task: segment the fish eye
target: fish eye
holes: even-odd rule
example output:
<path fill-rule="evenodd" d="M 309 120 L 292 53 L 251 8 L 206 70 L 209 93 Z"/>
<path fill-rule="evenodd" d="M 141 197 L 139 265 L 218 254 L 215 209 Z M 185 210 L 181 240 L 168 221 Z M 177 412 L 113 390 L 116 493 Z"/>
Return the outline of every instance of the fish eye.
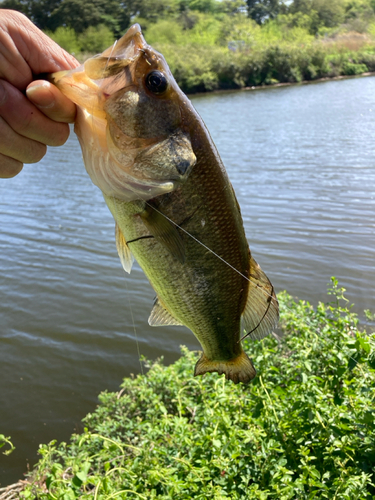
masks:
<path fill-rule="evenodd" d="M 145 82 L 146 86 L 152 93 L 160 95 L 166 91 L 168 87 L 168 81 L 164 74 L 162 72 L 158 71 L 151 71 L 146 77 Z"/>

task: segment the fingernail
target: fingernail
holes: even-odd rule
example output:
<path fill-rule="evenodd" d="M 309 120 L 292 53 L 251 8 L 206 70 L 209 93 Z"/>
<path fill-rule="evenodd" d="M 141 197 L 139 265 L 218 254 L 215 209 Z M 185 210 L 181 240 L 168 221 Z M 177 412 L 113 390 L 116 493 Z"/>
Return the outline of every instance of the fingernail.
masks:
<path fill-rule="evenodd" d="M 0 81 L 0 105 L 1 105 L 5 102 L 7 94 L 6 88 L 1 79 Z"/>
<path fill-rule="evenodd" d="M 27 88 L 26 92 L 28 99 L 34 103 L 37 107 L 42 109 L 51 108 L 55 105 L 55 100 L 53 95 L 50 90 L 51 84 L 48 82 L 42 82 L 44 83 L 39 83 L 31 86 Z"/>

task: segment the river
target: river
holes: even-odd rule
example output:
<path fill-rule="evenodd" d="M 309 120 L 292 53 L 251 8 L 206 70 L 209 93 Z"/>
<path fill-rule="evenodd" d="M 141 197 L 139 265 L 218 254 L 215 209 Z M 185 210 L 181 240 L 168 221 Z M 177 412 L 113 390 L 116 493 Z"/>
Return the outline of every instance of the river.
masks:
<path fill-rule="evenodd" d="M 147 322 L 155 294 L 137 265 L 129 276 L 124 274 L 116 253 L 114 238 L 114 223 L 98 189 L 92 185 L 84 169 L 77 141 L 73 133 L 64 148 L 51 148 L 41 163 L 26 166 L 20 175 L 13 179 L 0 181 L 0 433 L 11 437 L 17 449 L 8 458 L 0 453 L 0 482 L 3 486 L 19 479 L 27 468 L 35 463 L 38 445 L 54 439 L 67 441 L 74 430 L 82 431 L 81 419 L 96 407 L 99 391 L 117 391 L 123 377 L 140 372 L 139 353 L 152 359 L 163 355 L 167 364 L 178 358 L 181 343 L 194 350 L 199 346 L 192 334 L 183 327 L 151 328 Z M 286 289 L 293 295 L 310 301 L 327 300 L 326 287 L 331 276 L 336 276 L 359 313 L 368 308 L 375 310 L 375 77 L 367 77 L 307 85 L 197 96 L 191 99 L 205 121 L 224 161 L 242 210 L 246 232 L 253 255 L 271 279 L 277 291 Z"/>

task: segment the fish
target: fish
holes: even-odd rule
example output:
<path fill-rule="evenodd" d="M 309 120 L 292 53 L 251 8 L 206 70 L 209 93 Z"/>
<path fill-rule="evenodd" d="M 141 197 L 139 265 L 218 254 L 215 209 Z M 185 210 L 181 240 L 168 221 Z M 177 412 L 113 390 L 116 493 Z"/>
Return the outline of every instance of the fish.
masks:
<path fill-rule="evenodd" d="M 116 247 L 124 270 L 129 273 L 136 258 L 157 295 L 148 320 L 151 326 L 185 325 L 196 336 L 203 350 L 194 370 L 195 376 L 215 371 L 236 383 L 249 383 L 256 375 L 256 371 L 241 342 L 242 338 L 260 339 L 269 334 L 278 323 L 279 309 L 274 287 L 251 254 L 244 230 L 240 207 L 220 156 L 203 121 L 187 97 L 178 86 L 163 56 L 146 43 L 139 24 L 135 24 L 112 46 L 75 69 L 53 74 L 49 79 L 77 105 L 75 131 L 81 145 L 84 163 L 91 180 L 101 191 L 115 222 Z"/>

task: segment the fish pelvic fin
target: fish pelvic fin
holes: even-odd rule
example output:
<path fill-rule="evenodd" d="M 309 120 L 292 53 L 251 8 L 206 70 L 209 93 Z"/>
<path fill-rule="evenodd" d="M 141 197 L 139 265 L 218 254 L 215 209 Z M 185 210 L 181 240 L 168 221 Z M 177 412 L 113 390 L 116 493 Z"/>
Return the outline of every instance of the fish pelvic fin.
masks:
<path fill-rule="evenodd" d="M 194 376 L 201 375 L 210 372 L 216 372 L 220 375 L 224 373 L 227 380 L 232 380 L 236 385 L 240 382 L 247 383 L 251 381 L 256 375 L 256 371 L 250 359 L 243 350 L 237 357 L 227 361 L 210 361 L 204 353 L 203 354 L 196 364 L 194 374 Z"/>
<path fill-rule="evenodd" d="M 124 236 L 119 226 L 116 221 L 115 231 L 116 239 L 116 246 L 121 263 L 125 271 L 130 274 L 134 260 L 134 258 L 127 244 Z"/>
<path fill-rule="evenodd" d="M 252 340 L 260 340 L 270 333 L 277 325 L 279 317 L 279 306 L 273 286 L 265 274 L 255 260 L 251 256 L 250 263 L 249 287 L 247 301 L 242 316 L 242 327 L 244 334 L 241 340 L 249 336 Z"/>
<path fill-rule="evenodd" d="M 163 306 L 158 298 L 156 298 L 154 305 L 149 318 L 148 322 L 150 326 L 157 326 L 184 325 L 178 320 Z"/>

